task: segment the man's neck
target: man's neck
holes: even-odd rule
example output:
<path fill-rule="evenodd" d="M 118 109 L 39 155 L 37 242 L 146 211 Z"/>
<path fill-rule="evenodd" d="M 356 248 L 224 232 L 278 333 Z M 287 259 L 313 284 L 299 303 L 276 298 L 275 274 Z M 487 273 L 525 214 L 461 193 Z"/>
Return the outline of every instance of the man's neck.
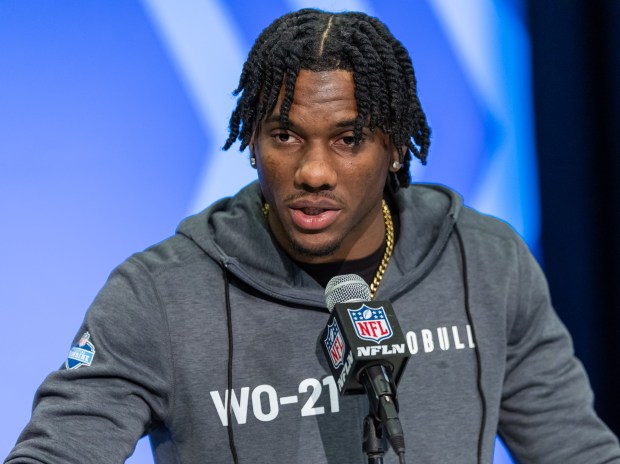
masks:
<path fill-rule="evenodd" d="M 345 260 L 323 263 L 306 263 L 295 261 L 297 265 L 317 281 L 321 286 L 325 287 L 330 279 L 336 275 L 351 274 L 355 274 L 359 275 L 370 285 L 374 278 L 385 251 L 385 241 L 379 248 L 369 255 L 365 257 L 353 260 Z"/>

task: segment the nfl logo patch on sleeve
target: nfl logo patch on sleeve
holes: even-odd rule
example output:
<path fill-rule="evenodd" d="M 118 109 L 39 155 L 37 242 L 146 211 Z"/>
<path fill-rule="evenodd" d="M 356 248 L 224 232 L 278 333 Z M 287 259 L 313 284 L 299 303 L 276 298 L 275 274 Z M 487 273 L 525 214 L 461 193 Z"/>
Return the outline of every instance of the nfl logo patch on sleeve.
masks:
<path fill-rule="evenodd" d="M 91 365 L 95 354 L 95 347 L 90 340 L 90 334 L 87 330 L 81 337 L 77 344 L 71 348 L 70 352 L 66 361 L 65 366 L 68 369 L 76 369 L 84 365 L 89 366 Z"/>

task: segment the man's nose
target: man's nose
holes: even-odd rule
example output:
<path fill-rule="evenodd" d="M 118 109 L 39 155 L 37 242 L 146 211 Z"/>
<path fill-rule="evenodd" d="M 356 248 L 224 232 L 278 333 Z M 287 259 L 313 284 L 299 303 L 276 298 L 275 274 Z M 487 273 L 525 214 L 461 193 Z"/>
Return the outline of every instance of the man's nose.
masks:
<path fill-rule="evenodd" d="M 333 156 L 328 147 L 321 144 L 310 144 L 299 160 L 294 179 L 296 187 L 309 191 L 330 190 L 336 186 L 337 180 L 337 173 L 335 168 Z"/>

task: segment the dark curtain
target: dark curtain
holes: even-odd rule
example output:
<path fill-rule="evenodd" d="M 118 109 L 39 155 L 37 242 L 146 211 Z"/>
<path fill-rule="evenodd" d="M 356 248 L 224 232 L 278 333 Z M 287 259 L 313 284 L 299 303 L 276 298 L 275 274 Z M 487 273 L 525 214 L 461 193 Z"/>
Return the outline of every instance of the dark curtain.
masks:
<path fill-rule="evenodd" d="M 620 434 L 620 0 L 529 0 L 529 24 L 531 36 L 533 64 L 533 79 L 542 212 L 542 258 L 556 310 L 573 335 L 576 353 L 587 369 L 595 395 L 595 405 L 599 414 L 616 434 Z"/>

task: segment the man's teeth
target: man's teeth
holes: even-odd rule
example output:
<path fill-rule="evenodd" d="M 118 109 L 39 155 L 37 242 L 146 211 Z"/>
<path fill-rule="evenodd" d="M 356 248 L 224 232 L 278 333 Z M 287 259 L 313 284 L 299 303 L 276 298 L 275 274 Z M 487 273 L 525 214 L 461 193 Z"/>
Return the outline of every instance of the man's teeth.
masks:
<path fill-rule="evenodd" d="M 324 209 L 316 208 L 304 208 L 301 210 L 305 213 L 304 214 L 313 216 L 314 215 L 318 215 L 325 211 Z"/>

